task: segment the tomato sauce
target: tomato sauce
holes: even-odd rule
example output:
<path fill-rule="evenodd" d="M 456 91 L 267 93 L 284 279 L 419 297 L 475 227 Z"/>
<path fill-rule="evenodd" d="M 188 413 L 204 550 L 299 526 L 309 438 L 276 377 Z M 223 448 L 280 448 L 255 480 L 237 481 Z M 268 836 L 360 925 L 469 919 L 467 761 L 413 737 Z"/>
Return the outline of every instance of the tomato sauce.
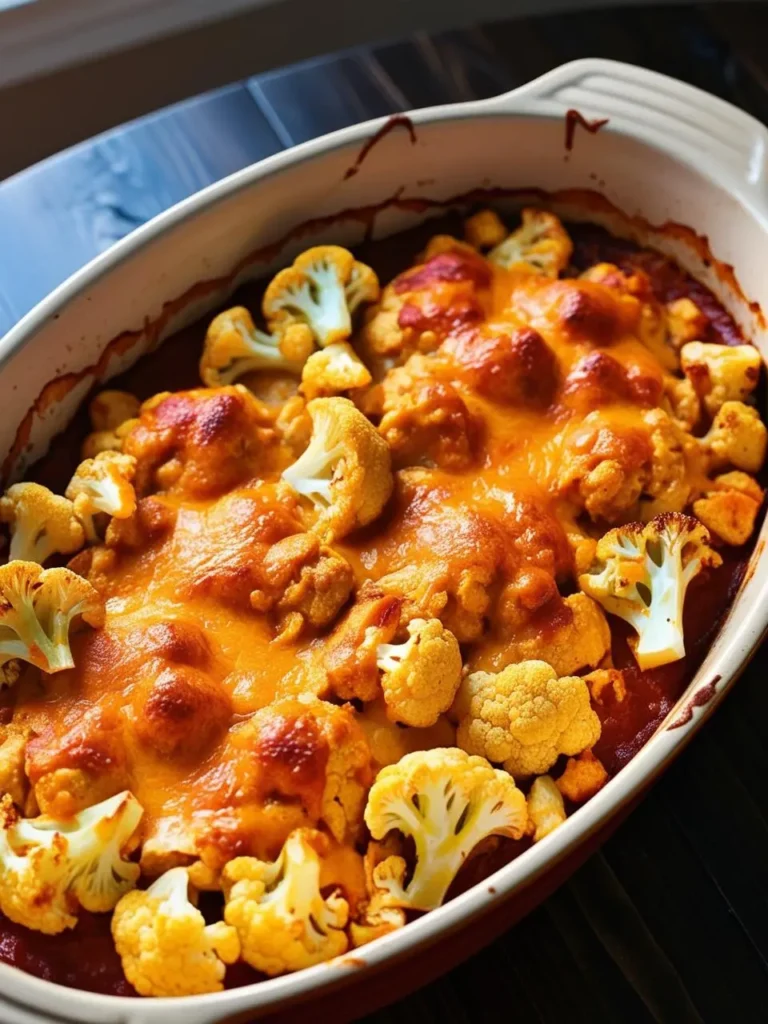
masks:
<path fill-rule="evenodd" d="M 623 622 L 612 618 L 613 656 L 616 666 L 625 670 L 626 698 L 619 703 L 609 692 L 596 709 L 602 721 L 602 735 L 594 751 L 611 775 L 620 770 L 650 737 L 679 698 L 691 676 L 702 661 L 744 575 L 751 545 L 743 549 L 725 549 L 723 566 L 703 581 L 695 580 L 691 586 L 685 612 L 685 632 L 689 649 L 686 659 L 653 671 L 641 672 L 634 662 L 627 641 L 630 630 Z M 103 994 L 136 995 L 124 976 L 109 933 L 110 917 L 81 912 L 76 929 L 57 936 L 47 936 L 5 921 L 0 924 L 0 960 L 40 977 L 61 984 Z M 744 342 L 738 327 L 709 290 L 662 256 L 589 225 L 567 225 L 574 244 L 573 265 L 577 272 L 599 262 L 614 262 L 627 272 L 639 267 L 648 274 L 660 301 L 689 296 L 709 319 L 704 340 L 732 345 Z M 160 350 L 143 359 L 108 386 L 131 391 L 142 399 L 163 390 L 177 390 L 199 386 L 198 362 L 209 317 L 168 338 Z M 363 244 L 356 255 L 374 267 L 384 283 L 403 270 L 436 232 L 460 234 L 459 218 L 446 217 L 394 238 Z M 28 475 L 61 494 L 79 461 L 80 444 L 90 429 L 85 403 L 68 430 L 54 441 L 47 454 Z M 525 850 L 530 842 L 492 839 L 466 865 L 450 890 L 451 896 L 471 886 Z M 260 975 L 242 963 L 228 969 L 227 988 L 259 981 Z M 259 283 L 242 286 L 231 302 L 258 309 L 262 288 Z M 220 913 L 220 897 L 205 894 L 201 908 L 213 917 Z"/>

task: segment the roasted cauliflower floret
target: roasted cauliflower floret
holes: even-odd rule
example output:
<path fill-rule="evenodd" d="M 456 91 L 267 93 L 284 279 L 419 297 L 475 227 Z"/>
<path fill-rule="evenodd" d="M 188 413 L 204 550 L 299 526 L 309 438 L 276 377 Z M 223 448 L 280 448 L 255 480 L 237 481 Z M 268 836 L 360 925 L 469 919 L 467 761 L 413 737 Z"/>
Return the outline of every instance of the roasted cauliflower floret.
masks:
<path fill-rule="evenodd" d="M 235 963 L 240 957 L 240 943 L 235 928 L 222 922 L 206 925 L 204 917 L 188 897 L 189 877 L 186 868 L 176 867 L 166 872 L 145 891 L 132 891 L 123 896 L 115 908 L 111 924 L 112 935 L 127 979 L 142 996 L 182 996 L 221 991 L 227 964 Z"/>
<path fill-rule="evenodd" d="M 626 273 L 612 263 L 599 263 L 590 267 L 581 275 L 581 279 L 604 286 L 620 295 L 625 312 L 630 313 L 634 309 L 632 330 L 653 355 L 661 367 L 668 371 L 677 370 L 679 363 L 678 349 L 672 343 L 665 309 L 655 296 L 650 278 L 643 270 L 637 269 L 630 273 Z"/>
<path fill-rule="evenodd" d="M 260 370 L 283 371 L 298 375 L 314 347 L 313 333 L 304 323 L 288 324 L 274 334 L 269 334 L 256 328 L 247 308 L 238 306 L 225 311 L 215 317 L 207 329 L 200 365 L 200 378 L 209 388 L 232 384 L 245 374 Z"/>
<path fill-rule="evenodd" d="M 95 913 L 112 910 L 124 893 L 135 885 L 139 875 L 139 865 L 125 859 L 123 854 L 142 817 L 142 807 L 127 790 L 87 809 L 64 822 L 44 816 L 33 819 L 19 819 L 7 795 L 0 800 L 0 866 L 0 910 L 14 922 L 47 934 L 56 934 L 76 925 L 78 906 Z"/>
<path fill-rule="evenodd" d="M 553 668 L 544 661 L 528 661 L 507 667 L 499 673 L 475 672 L 465 678 L 458 694 L 456 709 L 460 717 L 457 744 L 469 753 L 481 755 L 494 762 L 502 762 L 506 770 L 516 778 L 541 774 L 549 770 L 561 754 L 574 755 L 592 746 L 599 738 L 601 729 L 599 719 L 591 707 L 589 689 L 582 678 L 574 676 L 558 677 Z"/>
<path fill-rule="evenodd" d="M 380 291 L 377 277 L 371 268 L 355 260 L 350 252 L 340 246 L 316 246 L 298 255 L 290 267 L 279 272 L 270 283 L 264 295 L 262 310 L 271 331 L 282 331 L 297 323 L 308 326 L 320 347 L 347 340 L 352 332 L 352 314 L 364 303 L 377 301 Z"/>
<path fill-rule="evenodd" d="M 454 471 L 466 469 L 474 460 L 474 444 L 478 431 L 478 426 L 455 387 L 450 383 L 437 380 L 430 373 L 425 357 L 417 355 L 412 357 L 405 366 L 395 368 L 388 373 L 382 385 L 382 417 L 379 424 L 379 432 L 388 444 L 395 466 L 432 465 Z"/>
<path fill-rule="evenodd" d="M 131 393 L 119 390 L 105 390 L 98 393 L 91 401 L 89 405 L 89 416 L 94 431 L 114 431 L 126 421 L 137 417 L 140 406 L 139 399 Z"/>
<path fill-rule="evenodd" d="M 503 222 L 495 212 L 489 209 L 479 211 L 465 220 L 464 225 L 465 236 L 470 245 L 478 249 L 489 249 L 502 243 L 507 236 L 507 230 Z"/>
<path fill-rule="evenodd" d="M 120 451 L 125 438 L 137 421 L 140 405 L 138 398 L 130 393 L 117 390 L 105 390 L 95 396 L 89 406 L 89 414 L 93 430 L 84 440 L 81 451 L 81 459 L 94 458 L 97 454 L 107 451 Z"/>
<path fill-rule="evenodd" d="M 8 663 L 17 660 L 26 661 L 47 673 L 55 673 L 74 666 L 69 643 L 70 625 L 78 618 L 96 628 L 104 623 L 104 602 L 92 585 L 68 569 L 60 568 L 44 570 L 35 562 L 14 561 L 0 567 L 0 686 L 19 673 Z"/>
<path fill-rule="evenodd" d="M 336 342 L 314 353 L 306 362 L 302 374 L 301 392 L 310 400 L 316 397 L 337 395 L 347 391 L 365 387 L 371 383 L 372 377 L 366 366 L 347 342 Z"/>
<path fill-rule="evenodd" d="M 260 611 L 274 611 L 278 617 L 281 636 L 295 638 L 306 623 L 315 627 L 324 627 L 332 622 L 349 597 L 354 584 L 354 574 L 348 562 L 330 547 L 322 544 L 313 533 L 299 533 L 285 538 L 272 546 L 263 560 L 264 585 L 250 593 L 251 606 Z"/>
<path fill-rule="evenodd" d="M 351 841 L 359 831 L 367 789 L 371 778 L 371 756 L 368 744 L 351 708 L 338 706 L 325 701 L 303 697 L 299 700 L 284 698 L 262 708 L 233 736 L 237 744 L 257 764 L 260 779 L 259 796 L 265 800 L 277 796 L 301 804 L 310 823 L 323 821 L 337 842 Z"/>
<path fill-rule="evenodd" d="M 557 483 L 560 493 L 581 505 L 592 520 L 615 522 L 627 516 L 635 507 L 644 489 L 653 452 L 648 431 L 639 423 L 635 426 L 625 427 L 605 418 L 601 410 L 595 410 L 574 426 L 567 428 Z"/>
<path fill-rule="evenodd" d="M 272 412 L 242 384 L 217 388 L 200 388 L 172 393 L 162 393 L 142 404 L 140 419 L 125 440 L 123 451 L 136 459 L 135 491 L 139 497 L 150 496 L 156 491 L 181 493 L 196 498 L 215 497 L 271 470 L 278 461 L 278 447 Z"/>
<path fill-rule="evenodd" d="M 758 472 L 764 463 L 768 441 L 768 430 L 760 418 L 757 410 L 738 401 L 725 401 L 719 409 L 708 432 L 700 441 L 703 452 L 711 470 L 717 470 L 730 466 L 748 473 Z"/>
<path fill-rule="evenodd" d="M 752 345 L 731 346 L 691 341 L 681 348 L 681 366 L 686 376 L 692 383 L 709 414 L 713 417 L 726 402 L 743 401 L 753 392 L 759 379 L 761 362 L 759 351 Z"/>
<path fill-rule="evenodd" d="M 36 483 L 19 483 L 11 486 L 0 500 L 0 521 L 9 524 L 11 538 L 9 554 L 9 560 L 20 560 L 42 564 L 54 553 L 68 554 L 80 549 L 85 541 L 84 529 L 77 518 L 71 500 L 53 493 L 48 488 Z"/>
<path fill-rule="evenodd" d="M 522 210 L 522 222 L 520 227 L 493 248 L 488 255 L 488 259 L 510 271 L 530 273 L 556 278 L 567 265 L 573 249 L 571 241 L 561 222 L 554 214 L 539 209 L 527 208 Z"/>
<path fill-rule="evenodd" d="M 320 654 L 322 672 L 327 685 L 338 698 L 345 700 L 373 701 L 381 694 L 380 671 L 377 662 L 378 647 L 393 641 L 399 625 L 402 603 L 399 597 L 362 592 L 344 617 L 329 636 Z"/>
<path fill-rule="evenodd" d="M 715 478 L 704 495 L 693 502 L 692 511 L 708 530 L 729 545 L 739 546 L 747 542 L 753 533 L 757 516 L 763 501 L 763 490 L 757 482 L 747 474 L 739 471 L 731 471 Z"/>
<path fill-rule="evenodd" d="M 383 291 L 380 302 L 367 313 L 360 337 L 363 350 L 379 368 L 387 369 L 396 362 L 401 363 L 413 352 L 433 353 L 447 336 L 476 325 L 483 317 L 482 295 L 491 283 L 491 272 L 487 262 L 467 245 L 452 239 L 450 249 L 430 244 L 421 264 L 398 275 Z"/>
<path fill-rule="evenodd" d="M 696 339 L 702 335 L 708 326 L 708 318 L 690 298 L 682 297 L 666 303 L 665 308 L 665 316 L 667 335 L 670 343 L 675 350 L 679 352 L 683 345 Z"/>
<path fill-rule="evenodd" d="M 12 723 L 8 726 L 0 726 L 0 797 L 8 795 L 17 807 L 24 808 L 29 789 L 29 784 L 25 769 L 25 753 L 28 737 L 28 730 L 16 726 Z"/>
<path fill-rule="evenodd" d="M 596 410 L 565 431 L 562 464 L 557 478 L 560 493 L 581 505 L 594 521 L 616 522 L 638 512 L 641 497 L 644 517 L 648 518 L 665 511 L 682 511 L 690 497 L 688 478 L 689 460 L 694 458 L 695 442 L 660 407 L 644 411 L 628 424 L 606 415 L 604 410 Z"/>
<path fill-rule="evenodd" d="M 584 668 L 597 666 L 610 650 L 611 641 L 610 628 L 600 606 L 584 594 L 578 593 L 562 598 L 556 596 L 551 618 L 552 625 L 545 619 L 544 629 L 535 619 L 528 623 L 509 622 L 509 639 L 505 638 L 505 655 L 510 663 L 534 660 L 546 660 L 560 676 L 570 675 Z M 501 616 L 506 611 L 502 607 Z"/>
<path fill-rule="evenodd" d="M 637 633 L 637 638 L 630 642 L 640 669 L 649 669 L 678 660 L 685 655 L 682 617 L 686 591 L 693 578 L 704 569 L 718 566 L 722 560 L 709 546 L 709 532 L 695 518 L 677 513 L 667 513 L 657 517 L 646 525 L 631 523 L 611 530 L 598 541 L 595 562 L 591 570 L 579 577 L 580 588 L 604 606 L 607 611 L 626 620 Z"/>
<path fill-rule="evenodd" d="M 597 759 L 591 751 L 587 750 L 574 758 L 569 758 L 563 773 L 556 781 L 557 788 L 564 797 L 573 803 L 583 803 L 596 794 L 608 782 L 608 774 L 601 762 Z"/>
<path fill-rule="evenodd" d="M 528 794 L 527 803 L 528 814 L 533 831 L 533 841 L 538 842 L 547 836 L 563 823 L 567 817 L 562 794 L 553 780 L 549 775 L 542 775 L 535 779 Z"/>
<path fill-rule="evenodd" d="M 461 678 L 462 661 L 457 639 L 437 620 L 414 619 L 408 625 L 408 640 L 399 644 L 384 643 L 377 647 L 376 656 L 377 664 L 382 673 L 381 685 L 389 717 L 406 725 L 423 728 L 434 725 L 440 716 L 451 706 Z"/>
<path fill-rule="evenodd" d="M 335 891 L 324 898 L 320 891 L 321 859 L 328 851 L 327 837 L 307 829 L 298 829 L 288 837 L 277 861 L 269 863 L 248 857 L 237 857 L 225 866 L 222 879 L 225 896 L 225 921 L 236 929 L 241 945 L 243 959 L 254 968 L 271 976 L 298 970 L 330 959 L 345 952 L 348 947 L 348 939 L 344 930 L 349 914 L 348 902 Z"/>
<path fill-rule="evenodd" d="M 691 489 L 688 479 L 689 462 L 696 447 L 690 436 L 661 409 L 657 408 L 643 413 L 643 420 L 648 431 L 651 447 L 651 457 L 643 487 L 643 494 L 641 502 L 641 516 L 646 521 L 663 512 L 681 512 L 689 501 Z"/>
<path fill-rule="evenodd" d="M 393 486 L 390 454 L 386 443 L 367 419 L 347 398 L 314 399 L 307 407 L 313 423 L 313 432 L 309 446 L 296 462 L 283 472 L 283 479 L 299 494 L 308 498 L 320 512 L 311 529 L 327 542 L 341 538 L 355 528 L 366 525 L 377 518 L 390 496 Z"/>
<path fill-rule="evenodd" d="M 662 408 L 687 431 L 692 431 L 697 425 L 701 417 L 701 405 L 697 392 L 688 378 L 680 378 L 665 373 L 663 381 L 663 389 Z"/>
<path fill-rule="evenodd" d="M 397 764 L 381 769 L 370 792 L 364 818 L 374 839 L 381 840 L 394 829 L 413 839 L 416 861 L 410 880 L 405 884 L 406 861 L 399 857 L 388 857 L 374 868 L 373 881 L 377 888 L 385 891 L 390 905 L 429 911 L 441 904 L 456 874 L 478 844 L 489 835 L 500 835 L 518 839 L 524 834 L 527 823 L 526 800 L 508 774 L 492 768 L 484 758 L 470 756 L 457 748 L 437 748 L 405 755 Z"/>
<path fill-rule="evenodd" d="M 350 922 L 349 930 L 352 946 L 356 948 L 371 942 L 404 926 L 406 922 L 405 913 L 401 908 L 386 905 L 386 894 L 373 898 L 365 908 L 359 920 Z"/>
<path fill-rule="evenodd" d="M 88 540 L 97 541 L 98 535 L 94 522 L 94 516 L 103 513 L 115 518 L 124 519 L 132 515 L 136 507 L 136 496 L 132 483 L 135 473 L 136 461 L 133 457 L 119 452 L 107 451 L 101 453 L 94 458 L 83 461 L 78 467 L 65 492 L 66 498 L 72 501 L 75 514 L 82 523 Z"/>

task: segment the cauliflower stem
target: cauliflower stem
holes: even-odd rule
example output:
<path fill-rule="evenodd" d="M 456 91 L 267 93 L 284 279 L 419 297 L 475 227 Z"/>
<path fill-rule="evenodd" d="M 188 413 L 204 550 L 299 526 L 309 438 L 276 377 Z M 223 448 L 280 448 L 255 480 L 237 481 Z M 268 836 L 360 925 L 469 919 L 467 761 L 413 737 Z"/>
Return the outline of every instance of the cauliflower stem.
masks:
<path fill-rule="evenodd" d="M 678 513 L 667 513 L 656 517 L 646 525 L 633 523 L 611 530 L 598 541 L 595 562 L 591 570 L 579 577 L 580 586 L 609 612 L 626 620 L 638 634 L 632 643 L 634 655 L 641 669 L 650 669 L 681 659 L 685 654 L 683 623 L 683 608 L 686 591 L 693 578 L 706 567 L 717 567 L 721 562 L 721 557 L 709 547 L 709 532 L 695 518 Z"/>

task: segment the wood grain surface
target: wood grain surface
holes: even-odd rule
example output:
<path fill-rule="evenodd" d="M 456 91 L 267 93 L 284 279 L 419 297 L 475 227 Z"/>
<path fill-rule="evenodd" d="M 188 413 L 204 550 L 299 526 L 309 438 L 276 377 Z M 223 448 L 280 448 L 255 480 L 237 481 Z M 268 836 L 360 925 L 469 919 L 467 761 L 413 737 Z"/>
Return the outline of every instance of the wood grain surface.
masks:
<path fill-rule="evenodd" d="M 466 1024 L 496 1018 L 522 1024 L 760 1023 L 768 1020 L 768 655 L 764 649 L 704 731 L 605 846 L 541 907 L 478 955 L 405 1000 L 365 1018 L 368 1024 Z M 698 85 L 768 121 L 767 5 L 727 3 L 716 8 L 642 8 L 512 21 L 439 36 L 423 35 L 271 73 L 186 102 L 79 146 L 0 184 L 0 335 L 62 279 L 148 218 L 221 176 L 289 145 L 369 117 L 423 105 L 493 95 L 579 56 L 605 56 L 641 64 Z"/>

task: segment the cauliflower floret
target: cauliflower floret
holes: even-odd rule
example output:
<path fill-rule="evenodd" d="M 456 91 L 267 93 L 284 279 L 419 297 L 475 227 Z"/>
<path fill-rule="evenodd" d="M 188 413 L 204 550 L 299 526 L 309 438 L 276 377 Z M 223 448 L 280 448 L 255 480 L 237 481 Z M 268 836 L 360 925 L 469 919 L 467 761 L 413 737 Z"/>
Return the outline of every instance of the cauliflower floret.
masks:
<path fill-rule="evenodd" d="M 722 560 L 709 546 L 709 534 L 706 528 L 694 518 L 678 513 L 667 513 L 657 517 L 646 525 L 630 523 L 609 531 L 598 541 L 595 564 L 590 571 L 579 576 L 579 584 L 582 590 L 601 603 L 607 611 L 625 619 L 639 635 L 631 643 L 636 660 L 641 669 L 649 669 L 678 660 L 685 655 L 682 615 L 686 591 L 692 579 L 705 568 L 718 566 Z"/>
<path fill-rule="evenodd" d="M 94 431 L 114 431 L 126 421 L 137 418 L 140 406 L 139 399 L 131 393 L 118 390 L 104 390 L 96 395 L 89 404 L 89 416 Z"/>
<path fill-rule="evenodd" d="M 37 483 L 19 483 L 11 486 L 0 500 L 0 522 L 9 523 L 11 536 L 9 559 L 43 563 L 54 553 L 68 554 L 81 548 L 85 541 L 83 528 L 77 518 L 71 501 L 53 493 L 47 488 Z"/>
<path fill-rule="evenodd" d="M 408 625 L 408 640 L 400 644 L 383 643 L 378 646 L 376 653 L 377 666 L 382 672 L 381 685 L 389 717 L 406 725 L 423 728 L 434 725 L 440 716 L 451 706 L 461 678 L 462 662 L 459 647 L 455 637 L 437 620 L 414 619 Z"/>
<path fill-rule="evenodd" d="M 531 623 L 515 623 L 504 646 L 504 654 L 509 664 L 534 660 L 546 660 L 559 676 L 567 676 L 587 667 L 593 667 L 599 664 L 610 650 L 611 642 L 610 628 L 600 606 L 584 594 L 574 594 L 563 598 L 556 597 L 551 619 L 544 619 L 545 625 L 543 629 L 535 620 Z"/>
<path fill-rule="evenodd" d="M 569 497 L 583 507 L 593 521 L 605 520 L 611 522 L 623 519 L 636 505 L 644 489 L 652 456 L 651 441 L 647 430 L 641 425 L 626 427 L 606 417 L 604 410 L 595 410 L 581 420 L 566 428 L 564 443 L 558 478 L 558 488 L 563 495 Z"/>
<path fill-rule="evenodd" d="M 475 672 L 466 677 L 459 691 L 456 707 L 460 719 L 457 735 L 458 745 L 470 753 L 483 755 L 493 762 L 503 762 L 504 768 L 516 778 L 541 774 L 549 770 L 561 754 L 572 755 L 592 746 L 600 736 L 600 721 L 591 707 L 589 689 L 582 678 L 574 676 L 558 677 L 553 668 L 544 661 L 528 661 L 507 667 L 499 673 Z"/>
<path fill-rule="evenodd" d="M 554 214 L 539 209 L 527 208 L 522 210 L 522 223 L 520 227 L 492 249 L 488 255 L 490 261 L 512 271 L 538 274 L 556 279 L 567 265 L 573 249 L 571 241 L 561 222 Z"/>
<path fill-rule="evenodd" d="M 528 794 L 527 806 L 530 823 L 533 828 L 533 841 L 538 842 L 555 830 L 565 821 L 567 816 L 564 805 L 563 797 L 553 779 L 548 775 L 542 775 L 535 779 Z"/>
<path fill-rule="evenodd" d="M 503 222 L 493 210 L 485 209 L 478 212 L 465 220 L 464 225 L 465 236 L 470 245 L 478 249 L 487 249 L 501 244 L 507 236 L 507 230 Z"/>
<path fill-rule="evenodd" d="M 749 473 L 759 472 L 765 459 L 768 442 L 768 430 L 755 409 L 738 401 L 725 401 L 719 409 L 708 432 L 699 442 L 711 471 L 731 466 Z"/>
<path fill-rule="evenodd" d="M 212 498 L 256 478 L 262 479 L 282 462 L 272 411 L 242 384 L 217 388 L 203 388 L 156 395 L 142 405 L 139 421 L 125 440 L 124 451 L 136 458 L 135 491 L 142 498 L 157 492 L 175 491 L 196 498 Z"/>
<path fill-rule="evenodd" d="M 8 680 L 8 662 L 18 659 L 28 662 L 50 674 L 74 667 L 74 663 L 69 644 L 69 627 L 78 616 L 89 625 L 97 627 L 104 623 L 104 603 L 97 591 L 86 580 L 67 569 L 61 568 L 43 570 L 34 562 L 14 561 L 0 567 L 0 677 L 0 687 Z"/>
<path fill-rule="evenodd" d="M 348 940 L 344 931 L 349 915 L 348 903 L 336 891 L 324 898 L 320 889 L 321 859 L 328 851 L 327 837 L 308 829 L 296 829 L 287 839 L 277 860 L 269 863 L 248 857 L 237 857 L 225 866 L 222 877 L 225 899 L 225 921 L 236 929 L 241 942 L 243 959 L 254 968 L 271 976 L 302 969 L 338 956 L 348 949 Z"/>
<path fill-rule="evenodd" d="M 641 504 L 641 517 L 645 522 L 664 512 L 681 512 L 689 501 L 691 489 L 688 479 L 689 464 L 698 453 L 696 444 L 686 432 L 679 427 L 662 409 L 658 408 L 643 413 L 643 421 L 648 429 L 651 447 L 651 457 L 643 489 Z"/>
<path fill-rule="evenodd" d="M 365 387 L 371 383 L 372 379 L 370 372 L 352 348 L 350 344 L 342 341 L 331 344 L 311 355 L 305 364 L 302 374 L 301 392 L 309 399 L 322 396 L 330 396 L 354 389 Z"/>
<path fill-rule="evenodd" d="M 297 493 L 306 497 L 321 511 L 312 529 L 328 543 L 376 519 L 391 495 L 393 484 L 390 454 L 386 443 L 367 419 L 347 398 L 314 399 L 307 406 L 313 425 L 313 433 L 309 446 L 296 462 L 283 472 L 283 478 Z"/>
<path fill-rule="evenodd" d="M 690 496 L 688 479 L 690 464 L 699 458 L 696 443 L 660 408 L 643 411 L 635 421 L 628 424 L 607 414 L 605 410 L 596 410 L 567 428 L 564 435 L 563 456 L 558 478 L 559 491 L 582 505 L 593 521 L 618 522 L 638 513 L 641 496 L 644 517 L 650 518 L 663 511 L 682 511 Z"/>
<path fill-rule="evenodd" d="M 94 523 L 94 516 L 101 512 L 122 520 L 130 517 L 136 509 L 136 497 L 132 482 L 135 473 L 136 461 L 132 456 L 113 451 L 104 451 L 94 458 L 83 461 L 78 467 L 65 492 L 66 498 L 73 502 L 74 512 L 83 525 L 88 540 L 93 542 L 99 539 Z"/>
<path fill-rule="evenodd" d="M 477 845 L 488 836 L 500 835 L 519 840 L 526 830 L 527 814 L 525 798 L 507 773 L 492 768 L 484 758 L 471 756 L 457 748 L 437 748 L 405 755 L 397 764 L 382 769 L 370 791 L 364 818 L 374 839 L 382 840 L 392 829 L 412 838 L 415 845 L 416 862 L 409 883 L 404 883 L 406 864 L 400 857 L 388 857 L 374 868 L 373 880 L 376 887 L 386 891 L 390 905 L 429 911 L 440 905 L 458 871 Z"/>
<path fill-rule="evenodd" d="M 698 396 L 689 378 L 678 378 L 670 374 L 665 374 L 663 384 L 663 397 L 662 401 L 664 410 L 686 430 L 691 431 L 696 427 L 701 417 L 701 404 Z"/>
<path fill-rule="evenodd" d="M 427 263 L 435 257 L 448 253 L 457 254 L 468 254 L 470 258 L 477 259 L 476 247 L 467 242 L 447 234 L 439 234 L 431 237 L 425 248 L 417 257 L 414 262 L 416 266 Z M 506 229 L 502 226 L 502 237 L 506 237 Z"/>
<path fill-rule="evenodd" d="M 78 905 L 93 913 L 111 911 L 122 895 L 136 884 L 139 874 L 139 865 L 123 859 L 123 853 L 137 828 L 143 813 L 142 807 L 130 792 L 125 791 L 85 810 L 64 822 L 44 816 L 33 819 L 18 819 L 8 796 L 0 799 L 0 820 L 4 823 L 0 835 L 0 910 L 14 922 L 47 934 L 55 934 L 75 926 Z"/>
<path fill-rule="evenodd" d="M 605 702 L 605 695 L 610 691 L 613 700 L 619 703 L 623 702 L 627 695 L 627 691 L 623 671 L 614 669 L 598 669 L 589 673 L 583 677 L 589 688 L 592 700 L 601 707 Z"/>
<path fill-rule="evenodd" d="M 684 297 L 666 303 L 665 308 L 666 329 L 669 341 L 675 350 L 679 351 L 683 345 L 696 339 L 706 330 L 708 323 L 708 318 L 690 298 Z"/>
<path fill-rule="evenodd" d="M 411 357 L 406 365 L 390 371 L 382 383 L 381 419 L 378 431 L 388 444 L 395 464 L 400 466 L 435 465 L 448 470 L 459 471 L 468 467 L 474 459 L 474 443 L 478 433 L 477 424 L 453 384 L 435 379 L 428 358 L 417 354 Z"/>
<path fill-rule="evenodd" d="M 111 924 L 112 935 L 127 979 L 142 996 L 182 996 L 222 991 L 226 964 L 236 963 L 240 955 L 240 944 L 235 928 L 222 922 L 206 925 L 203 915 L 188 898 L 189 877 L 186 868 L 176 867 L 163 874 L 145 891 L 132 891 L 123 896 L 115 908 Z"/>
<path fill-rule="evenodd" d="M 18 807 L 24 808 L 29 789 L 29 783 L 25 769 L 25 754 L 28 737 L 28 730 L 18 728 L 12 724 L 8 726 L 0 726 L 0 797 L 8 795 Z"/>
<path fill-rule="evenodd" d="M 602 285 L 620 294 L 627 312 L 632 307 L 628 304 L 635 302 L 634 331 L 639 339 L 651 352 L 661 367 L 669 371 L 677 369 L 679 364 L 678 347 L 673 341 L 666 309 L 655 297 L 651 280 L 645 272 L 639 269 L 627 274 L 613 263 L 599 263 L 590 267 L 581 275 L 581 279 Z"/>
<path fill-rule="evenodd" d="M 728 545 L 739 546 L 747 542 L 753 533 L 757 516 L 763 501 L 763 490 L 757 482 L 747 474 L 739 471 L 732 471 L 716 477 L 703 497 L 696 500 L 692 507 L 694 515 L 713 533 Z"/>
<path fill-rule="evenodd" d="M 582 752 L 577 758 L 569 758 L 563 773 L 556 781 L 557 788 L 562 795 L 573 803 L 582 803 L 594 796 L 608 781 L 608 774 L 602 764 L 590 750 Z"/>
<path fill-rule="evenodd" d="M 759 379 L 761 361 L 759 351 L 752 345 L 731 346 L 691 341 L 681 348 L 681 366 L 686 376 L 692 383 L 709 414 L 713 417 L 725 402 L 744 400 L 753 392 Z"/>
<path fill-rule="evenodd" d="M 113 451 L 118 452 L 122 451 L 125 440 L 139 421 L 137 417 L 125 421 L 114 430 L 98 431 L 88 434 L 82 444 L 80 454 L 82 460 L 91 459 L 104 452 Z"/>
<path fill-rule="evenodd" d="M 277 613 L 280 635 L 284 639 L 296 639 L 305 624 L 320 628 L 330 624 L 348 599 L 354 585 L 354 574 L 348 562 L 330 547 L 322 544 L 313 533 L 300 533 L 285 538 L 272 545 L 264 559 L 262 567 L 264 578 L 262 586 L 250 594 L 251 607 L 260 611 L 272 610 Z"/>
<path fill-rule="evenodd" d="M 310 248 L 296 257 L 292 266 L 279 272 L 270 283 L 264 295 L 262 310 L 271 331 L 279 331 L 297 323 L 306 324 L 321 347 L 346 340 L 352 332 L 351 316 L 361 304 L 378 300 L 380 290 L 378 280 L 373 270 L 366 265 L 355 260 L 352 254 L 342 247 L 329 245 Z"/>
<path fill-rule="evenodd" d="M 377 653 L 379 646 L 392 642 L 399 626 L 402 603 L 398 597 L 365 592 L 361 592 L 358 598 L 328 638 L 319 655 L 325 686 L 343 700 L 373 701 L 380 695 L 381 689 Z"/>
<path fill-rule="evenodd" d="M 88 434 L 82 445 L 81 456 L 83 460 L 93 458 L 102 451 L 120 451 L 125 437 L 137 422 L 140 406 L 138 398 L 127 392 L 116 390 L 105 390 L 94 397 L 89 406 L 89 414 L 94 433 Z"/>
<path fill-rule="evenodd" d="M 365 908 L 359 920 L 350 923 L 349 930 L 352 946 L 356 948 L 371 942 L 404 926 L 406 922 L 405 913 L 401 908 L 386 906 L 386 895 L 384 898 L 375 896 Z"/>
<path fill-rule="evenodd" d="M 207 330 L 200 366 L 200 376 L 204 384 L 210 387 L 219 387 L 231 384 L 247 373 L 260 370 L 284 371 L 298 375 L 314 347 L 313 335 L 309 327 L 302 323 L 289 324 L 273 335 L 257 329 L 248 310 L 238 306 L 225 311 L 214 318 Z"/>
<path fill-rule="evenodd" d="M 288 698 L 276 701 L 257 711 L 248 722 L 231 735 L 237 744 L 258 767 L 260 798 L 265 800 L 277 797 L 300 803 L 311 823 L 323 821 L 331 835 L 340 843 L 355 838 L 360 829 L 366 793 L 371 779 L 371 753 L 366 739 L 352 709 L 305 696 L 298 700 Z"/>

